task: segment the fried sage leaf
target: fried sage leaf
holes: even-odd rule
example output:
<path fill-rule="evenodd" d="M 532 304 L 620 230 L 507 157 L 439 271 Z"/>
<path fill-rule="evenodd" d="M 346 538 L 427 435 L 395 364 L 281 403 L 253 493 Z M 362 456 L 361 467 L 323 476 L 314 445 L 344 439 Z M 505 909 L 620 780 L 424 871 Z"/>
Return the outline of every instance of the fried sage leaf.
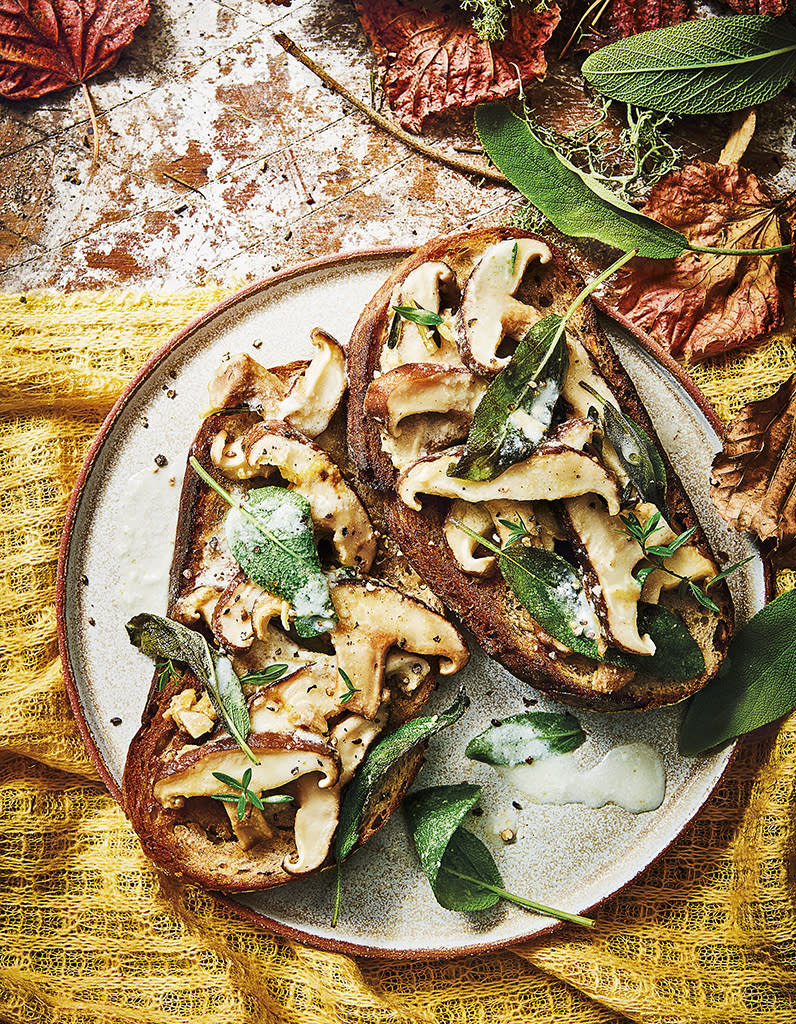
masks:
<path fill-rule="evenodd" d="M 322 571 L 314 537 L 310 503 L 303 495 L 282 487 L 266 487 L 249 490 L 245 504 L 236 500 L 207 473 L 193 456 L 189 461 L 192 467 L 207 484 L 232 506 L 225 519 L 225 532 L 232 555 L 252 581 L 292 604 L 296 613 L 295 628 L 299 636 L 311 637 L 328 631 L 337 621 L 330 597 L 328 582 Z"/>
<path fill-rule="evenodd" d="M 154 659 L 166 659 L 186 664 L 206 690 L 215 709 L 238 744 L 251 760 L 256 763 L 256 759 L 245 741 L 250 725 L 247 703 L 231 661 L 214 650 L 201 634 L 171 619 L 148 613 L 141 613 L 127 623 L 126 628 L 131 642 L 145 654 Z"/>
<path fill-rule="evenodd" d="M 524 119 L 514 114 L 503 104 L 492 103 L 479 106 L 476 111 L 476 127 L 485 150 L 490 158 L 516 188 L 524 195 L 561 231 L 571 236 L 595 238 L 624 251 L 636 249 L 640 255 L 656 259 L 677 257 L 689 245 L 684 235 L 643 215 L 609 191 L 594 178 L 580 171 L 554 150 L 544 145 Z"/>
<path fill-rule="evenodd" d="M 589 56 L 582 67 L 583 74 L 591 85 L 604 95 L 628 104 L 680 115 L 713 114 L 730 112 L 765 102 L 783 90 L 796 72 L 796 29 L 787 18 L 773 19 L 752 14 L 696 20 L 640 34 L 614 43 Z"/>
<path fill-rule="evenodd" d="M 534 325 L 520 342 L 509 363 L 493 380 L 476 409 L 462 458 L 448 469 L 448 476 L 472 480 L 492 480 L 510 466 L 530 456 L 549 430 L 555 405 L 561 391 L 568 364 L 564 318 L 552 313 Z"/>
<path fill-rule="evenodd" d="M 796 406 L 796 374 L 792 374 L 772 396 L 746 405 L 726 429 L 723 451 L 713 459 L 710 487 L 711 500 L 724 519 L 740 531 L 751 531 L 763 540 L 771 540 L 775 546 L 774 561 L 778 567 L 796 567 Z"/>
<path fill-rule="evenodd" d="M 489 851 L 481 840 L 462 826 L 465 816 L 480 801 L 481 791 L 477 785 L 463 784 L 434 787 L 410 794 L 405 805 L 406 816 L 420 860 L 438 902 L 448 910 L 469 913 L 492 908 L 501 898 L 544 915 L 590 927 L 595 926 L 592 919 L 558 910 L 515 895 L 505 890 L 500 873 Z"/>
<path fill-rule="evenodd" d="M 717 676 L 691 700 L 680 733 L 680 752 L 687 755 L 699 754 L 762 726 L 772 723 L 796 708 L 796 591 L 789 591 L 782 594 L 756 614 L 733 638 L 726 658 Z"/>
<path fill-rule="evenodd" d="M 664 463 L 652 440 L 640 426 L 609 403 L 605 403 L 601 410 L 606 434 L 631 482 L 643 501 L 651 503 L 661 510 L 665 508 L 668 481 Z"/>
<path fill-rule="evenodd" d="M 469 705 L 469 699 L 462 687 L 451 706 L 446 710 L 436 715 L 419 717 L 405 723 L 371 749 L 351 782 L 344 791 L 338 827 L 333 848 L 335 860 L 339 863 L 351 852 L 360 838 L 363 819 L 368 806 L 377 794 L 380 784 L 391 770 L 436 734 L 459 720 Z"/>
<path fill-rule="evenodd" d="M 585 740 L 585 735 L 576 718 L 569 713 L 535 712 L 524 712 L 507 718 L 474 737 L 468 744 L 465 751 L 467 757 L 492 765 L 514 766 L 524 763 L 530 758 L 535 761 L 551 755 L 568 753 L 578 748 Z"/>

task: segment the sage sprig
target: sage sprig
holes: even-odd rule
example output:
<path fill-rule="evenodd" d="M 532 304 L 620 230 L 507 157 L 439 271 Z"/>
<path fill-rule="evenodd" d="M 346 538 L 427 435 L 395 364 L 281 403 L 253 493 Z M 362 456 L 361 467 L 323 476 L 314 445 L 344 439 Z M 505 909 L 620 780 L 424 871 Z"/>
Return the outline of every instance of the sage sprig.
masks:
<path fill-rule="evenodd" d="M 787 18 L 773 18 L 756 15 L 740 15 L 696 20 L 631 36 L 600 49 L 586 59 L 581 70 L 588 82 L 602 94 L 623 102 L 658 111 L 683 115 L 724 113 L 759 105 L 781 92 L 796 73 L 796 28 Z"/>
<path fill-rule="evenodd" d="M 230 733 L 249 759 L 256 764 L 257 759 L 245 741 L 250 727 L 248 706 L 238 678 L 229 659 L 215 651 L 201 634 L 174 620 L 148 613 L 141 613 L 126 623 L 126 628 L 131 642 L 145 654 L 154 659 L 164 659 L 187 665 L 207 692 L 214 707 Z"/>
<path fill-rule="evenodd" d="M 624 251 L 635 249 L 641 256 L 656 259 L 676 258 L 685 250 L 728 255 L 766 255 L 792 251 L 790 245 L 753 249 L 707 247 L 691 244 L 684 234 L 640 213 L 592 176 L 578 169 L 559 153 L 544 144 L 533 131 L 526 120 L 516 115 L 504 104 L 492 103 L 478 106 L 475 117 L 476 127 L 486 153 L 512 184 L 560 230 L 567 235 L 593 238 Z"/>
<path fill-rule="evenodd" d="M 480 839 L 462 826 L 466 816 L 480 800 L 480 786 L 463 783 L 455 785 L 439 786 L 411 793 L 403 807 L 421 863 L 438 903 L 447 909 L 460 912 L 471 913 L 490 908 L 503 899 L 540 914 L 590 928 L 594 927 L 594 921 L 587 917 L 556 909 L 514 894 L 504 889 L 501 875 L 490 852 Z"/>

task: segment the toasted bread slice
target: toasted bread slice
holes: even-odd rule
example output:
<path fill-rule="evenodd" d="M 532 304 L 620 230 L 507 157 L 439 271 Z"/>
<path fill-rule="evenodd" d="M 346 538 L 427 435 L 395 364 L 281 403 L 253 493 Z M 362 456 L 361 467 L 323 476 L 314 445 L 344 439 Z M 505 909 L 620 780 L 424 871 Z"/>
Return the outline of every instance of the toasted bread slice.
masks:
<path fill-rule="evenodd" d="M 206 887 L 229 892 L 263 889 L 305 876 L 329 864 L 342 791 L 376 739 L 417 714 L 435 686 L 438 671 L 456 670 L 469 655 L 460 633 L 439 613 L 442 607 L 393 546 L 379 541 L 379 500 L 367 497 L 368 513 L 353 488 L 345 458 L 345 412 L 340 409 L 320 436 L 312 440 L 287 422 L 276 419 L 266 391 L 273 384 L 280 400 L 307 369 L 304 362 L 269 372 L 246 360 L 231 369 L 224 387 L 215 388 L 218 404 L 247 407 L 210 416 L 201 426 L 190 453 L 219 484 L 240 497 L 249 489 L 267 484 L 297 488 L 309 498 L 316 532 L 324 535 L 320 553 L 328 566 L 348 562 L 348 572 L 339 574 L 330 587 L 338 618 L 333 634 L 305 640 L 289 628 L 289 606 L 247 579 L 227 546 L 223 523 L 229 505 L 189 467 L 182 490 L 167 616 L 196 629 L 231 658 L 239 678 L 280 663 L 288 670 L 269 686 L 242 681 L 252 723 L 247 741 L 261 764 L 255 767 L 225 728 L 190 669 L 177 669 L 161 688 L 161 672 L 155 672 L 139 730 L 130 745 L 122 785 L 124 806 L 147 854 L 163 868 Z M 421 748 L 395 766 L 363 811 L 360 844 L 385 823 L 422 767 Z M 248 800 L 240 818 L 234 798 L 239 795 L 216 778 L 216 771 L 240 781 L 248 768 L 254 769 L 248 789 L 266 800 L 261 811 Z M 345 666 L 356 688 L 348 695 L 337 668 Z"/>
<path fill-rule="evenodd" d="M 459 455 L 473 412 L 490 381 L 508 363 L 512 344 L 548 312 L 563 315 L 584 285 L 572 266 L 542 238 L 509 227 L 480 230 L 432 240 L 403 262 L 382 286 L 361 315 L 349 344 L 348 440 L 361 477 L 382 495 L 387 528 L 415 569 L 491 655 L 522 679 L 566 703 L 593 710 L 610 711 L 650 708 L 677 702 L 699 690 L 719 670 L 733 630 L 733 609 L 727 585 L 720 581 L 709 589 L 718 614 L 671 589 L 662 590 L 659 601 L 682 619 L 703 652 L 705 667 L 696 677 L 672 679 L 607 664 L 578 654 L 547 634 L 515 596 L 484 549 L 456 553 L 448 518 L 457 495 L 451 489 L 444 456 Z M 592 305 L 587 300 L 568 324 L 569 369 L 564 391 L 557 404 L 558 433 L 539 444 L 536 469 L 545 447 L 579 449 L 590 472 L 603 471 L 588 441 L 587 394 L 576 387 L 580 378 L 598 389 L 653 439 L 668 476 L 665 518 L 672 527 L 669 537 L 695 526 L 688 548 L 688 565 L 701 567 L 703 580 L 717 571 L 711 551 L 686 493 L 657 437 L 646 411 L 626 371 L 599 326 Z M 600 579 L 591 577 L 582 541 L 593 525 L 580 504 L 588 495 L 568 501 L 552 491 L 532 491 L 539 501 L 523 496 L 523 507 L 539 520 L 540 537 L 546 528 L 550 547 L 566 543 L 567 558 L 581 561 L 593 605 L 600 605 Z M 463 487 L 474 522 L 502 532 L 500 515 L 489 518 L 488 488 Z M 420 307 L 443 315 L 435 336 L 430 327 L 397 320 L 395 305 Z M 629 509 L 620 478 L 608 468 L 604 491 Z M 520 472 L 515 465 L 497 478 L 498 482 L 515 480 L 500 496 L 511 505 Z M 607 536 L 613 533 L 603 498 L 597 498 L 592 507 Z M 572 524 L 580 516 L 580 533 Z"/>

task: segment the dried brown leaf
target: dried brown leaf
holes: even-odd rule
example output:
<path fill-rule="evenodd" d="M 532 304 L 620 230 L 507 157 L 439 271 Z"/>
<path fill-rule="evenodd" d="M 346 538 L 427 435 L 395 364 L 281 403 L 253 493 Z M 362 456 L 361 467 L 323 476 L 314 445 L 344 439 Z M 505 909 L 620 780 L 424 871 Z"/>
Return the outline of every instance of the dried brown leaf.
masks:
<path fill-rule="evenodd" d="M 781 567 L 796 567 L 796 426 L 796 374 L 792 374 L 772 396 L 746 405 L 727 428 L 723 450 L 713 461 L 710 488 L 711 499 L 723 518 L 738 530 L 753 532 L 763 541 L 771 540 L 776 547 L 775 562 Z"/>
<path fill-rule="evenodd" d="M 789 254 L 763 257 L 704 254 L 687 251 L 673 260 L 635 259 L 618 275 L 611 294 L 619 310 L 673 354 L 694 362 L 736 348 L 749 345 L 782 324 L 792 304 L 792 258 Z M 643 212 L 660 222 L 683 232 L 690 241 L 698 245 L 729 248 L 772 247 L 790 242 L 794 211 L 794 200 L 772 202 L 761 189 L 755 176 L 737 164 L 710 164 L 697 162 L 674 172 L 653 189 Z"/>
<path fill-rule="evenodd" d="M 135 29 L 147 21 L 150 11 L 149 0 L 0 0 L 0 95 L 10 99 L 34 98 L 82 83 L 114 64 L 125 46 L 130 43 Z"/>
<path fill-rule="evenodd" d="M 454 5 L 443 5 L 442 9 L 425 9 L 395 0 L 356 0 L 356 7 L 364 28 L 379 59 L 386 68 L 384 83 L 385 93 L 399 123 L 409 131 L 420 132 L 430 118 L 444 111 L 466 109 L 485 101 L 503 99 L 518 93 L 520 82 L 523 86 L 542 79 L 546 72 L 545 47 L 559 20 L 559 8 L 552 3 L 548 10 L 538 12 L 523 3 L 513 9 L 505 41 L 497 46 L 480 39 L 463 13 Z"/>
<path fill-rule="evenodd" d="M 642 32 L 681 23 L 691 16 L 691 0 L 617 0 L 613 0 L 605 10 L 599 5 L 593 8 L 586 4 L 586 12 L 582 3 L 565 5 L 562 15 L 563 36 L 570 41 L 564 49 L 582 52 L 592 52 L 616 40 Z"/>
<path fill-rule="evenodd" d="M 726 0 L 729 7 L 738 14 L 756 14 L 772 16 L 780 16 L 788 12 L 788 0 Z"/>

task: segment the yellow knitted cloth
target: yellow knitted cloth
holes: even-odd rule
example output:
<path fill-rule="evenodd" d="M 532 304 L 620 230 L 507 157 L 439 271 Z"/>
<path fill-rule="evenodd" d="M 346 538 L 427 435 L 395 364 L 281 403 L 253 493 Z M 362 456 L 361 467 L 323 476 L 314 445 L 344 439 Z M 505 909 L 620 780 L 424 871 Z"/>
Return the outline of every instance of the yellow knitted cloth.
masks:
<path fill-rule="evenodd" d="M 54 586 L 57 550 L 66 504 L 85 452 L 113 400 L 148 354 L 226 293 L 210 288 L 176 294 L 0 295 L 0 644 L 3 682 L 0 692 L 0 1016 L 8 1021 L 233 1024 L 240 1022 L 545 1022 L 551 1024 L 612 1024 L 623 1021 L 737 1024 L 796 1022 L 796 916 L 793 897 L 796 719 L 744 741 L 735 763 L 704 811 L 664 857 L 600 911 L 595 934 L 570 928 L 517 950 L 441 964 L 379 964 L 316 951 L 275 939 L 227 911 L 205 892 L 163 879 L 146 860 L 120 809 L 97 780 L 66 702 L 55 637 Z M 772 342 L 750 356 L 699 369 L 694 375 L 724 418 L 748 398 L 766 393 L 796 368 L 790 340 Z"/>

